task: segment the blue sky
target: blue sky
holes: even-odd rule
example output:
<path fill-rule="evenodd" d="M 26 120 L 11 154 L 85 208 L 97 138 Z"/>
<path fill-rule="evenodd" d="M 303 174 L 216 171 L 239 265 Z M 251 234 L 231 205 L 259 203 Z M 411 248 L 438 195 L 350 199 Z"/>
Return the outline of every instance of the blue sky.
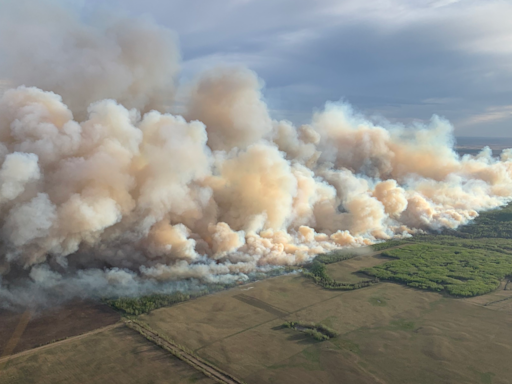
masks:
<path fill-rule="evenodd" d="M 415 1 L 393 0 L 370 1 L 350 0 L 141 0 L 82 0 L 84 14 L 100 5 L 120 8 L 131 14 L 146 14 L 178 34 L 183 58 L 181 82 L 185 83 L 201 70 L 222 63 L 243 64 L 257 72 L 265 82 L 265 96 L 274 118 L 288 118 L 297 124 L 307 122 L 313 110 L 321 108 L 327 100 L 345 100 L 364 113 L 406 123 L 428 120 L 433 113 L 444 116 L 452 122 L 457 136 L 497 136 L 512 137 L 512 21 L 512 1 L 419 0 Z"/>

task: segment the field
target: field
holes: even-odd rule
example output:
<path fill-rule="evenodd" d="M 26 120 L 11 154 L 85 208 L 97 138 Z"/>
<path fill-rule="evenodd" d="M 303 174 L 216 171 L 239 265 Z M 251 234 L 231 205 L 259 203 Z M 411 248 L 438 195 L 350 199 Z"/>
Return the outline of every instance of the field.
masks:
<path fill-rule="evenodd" d="M 0 384 L 25 384 L 36 383 L 40 384 L 101 383 L 123 384 L 128 383 L 192 383 L 209 384 L 215 382 L 188 365 L 156 346 L 125 326 L 121 325 L 104 331 L 80 337 L 64 342 L 51 345 L 16 356 L 6 363 L 0 363 L 0 367 L 4 365 L 0 373 Z"/>
<path fill-rule="evenodd" d="M 249 284 L 159 309 L 138 317 L 157 332 L 193 351 L 196 355 L 250 384 L 263 383 L 420 383 L 511 383 L 512 371 L 508 361 L 512 355 L 512 301 L 512 292 L 504 281 L 499 289 L 489 294 L 468 299 L 458 299 L 439 293 L 421 290 L 394 283 L 382 283 L 352 291 L 335 291 L 323 289 L 297 272 Z M 0 383 L 164 383 L 214 382 L 121 323 L 107 328 L 13 356 L 8 362 L 1 360 Z M 327 272 L 338 279 L 360 279 L 358 269 L 382 265 L 390 259 L 370 253 L 329 265 Z M 322 324 L 336 331 L 340 336 L 319 342 L 296 330 L 281 327 L 285 321 L 296 321 Z"/>
<path fill-rule="evenodd" d="M 306 273 L 295 272 L 209 294 L 198 292 L 193 294 L 157 295 L 132 299 L 112 299 L 110 304 L 132 320 L 125 325 L 119 321 L 120 315 L 103 305 L 81 302 L 35 316 L 28 312 L 22 314 L 0 313 L 0 346 L 4 354 L 30 349 L 7 358 L 0 358 L 0 383 L 213 383 L 212 379 L 200 372 L 219 373 L 216 367 L 228 374 L 219 382 L 256 384 L 260 383 L 443 384 L 512 384 L 512 343 L 512 206 L 503 210 L 485 213 L 474 224 L 460 229 L 379 244 L 362 250 L 358 255 L 339 252 L 322 256 L 304 267 Z M 66 337 L 70 338 L 35 349 L 30 348 Z M 360 283 L 377 275 L 369 286 Z"/>
<path fill-rule="evenodd" d="M 16 353 L 61 339 L 74 336 L 116 323 L 120 320 L 120 315 L 109 307 L 105 305 L 92 302 L 77 301 L 64 306 L 39 313 L 18 313 L 0 309 L 0 346 L 1 356 L 6 353 L 6 348 L 12 349 L 7 354 Z"/>
<path fill-rule="evenodd" d="M 467 299 L 457 299 L 392 283 L 382 283 L 366 288 L 345 292 L 324 290 L 298 274 L 263 281 L 155 311 L 140 317 L 153 328 L 193 350 L 200 356 L 251 383 L 511 383 L 512 372 L 508 362 L 512 355 L 512 348 L 507 341 L 512 339 L 512 320 L 510 308 L 495 308 Z M 339 332 L 340 336 L 327 341 L 317 342 L 293 330 L 281 328 L 283 322 L 297 320 L 323 324 Z M 359 256 L 353 259 L 329 265 L 330 272 L 346 277 L 361 268 L 387 261 L 377 256 Z M 501 299 L 512 292 L 503 290 Z"/>
<path fill-rule="evenodd" d="M 368 276 L 360 272 L 361 269 L 373 267 L 384 263 L 392 259 L 385 257 L 380 254 L 370 254 L 372 255 L 359 256 L 341 263 L 335 263 L 327 265 L 327 273 L 334 279 L 340 281 L 351 283 L 357 283 L 357 282 L 368 278 Z"/>

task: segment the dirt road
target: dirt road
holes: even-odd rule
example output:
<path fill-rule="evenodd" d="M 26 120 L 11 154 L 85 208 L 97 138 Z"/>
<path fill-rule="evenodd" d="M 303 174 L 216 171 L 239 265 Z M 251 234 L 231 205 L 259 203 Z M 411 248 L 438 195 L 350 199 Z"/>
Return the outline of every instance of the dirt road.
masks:
<path fill-rule="evenodd" d="M 149 329 L 131 321 L 127 321 L 126 325 L 141 334 L 149 340 L 168 351 L 183 361 L 189 364 L 194 368 L 199 370 L 218 382 L 224 384 L 243 384 L 243 381 L 237 379 L 229 374 L 225 373 L 201 358 L 187 351 L 175 344 L 161 337 L 156 333 Z"/>

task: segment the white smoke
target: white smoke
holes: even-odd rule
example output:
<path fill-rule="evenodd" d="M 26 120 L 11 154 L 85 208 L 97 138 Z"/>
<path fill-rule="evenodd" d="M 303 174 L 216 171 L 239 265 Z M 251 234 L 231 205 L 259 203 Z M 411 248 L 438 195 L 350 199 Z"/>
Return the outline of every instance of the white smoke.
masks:
<path fill-rule="evenodd" d="M 117 11 L 98 14 L 87 23 L 71 2 L 52 0 L 1 0 L 0 5 L 0 69 L 2 76 L 11 83 L 31 85 L 60 94 L 79 119 L 85 118 L 87 109 L 90 103 L 107 98 L 115 99 L 127 107 L 145 111 L 162 108 L 172 102 L 175 86 L 175 78 L 179 69 L 179 55 L 177 40 L 174 33 L 144 18 L 133 19 Z"/>
<path fill-rule="evenodd" d="M 231 282 L 270 267 L 301 264 L 321 252 L 347 247 L 358 247 L 427 230 L 458 227 L 476 217 L 478 211 L 499 207 L 512 199 L 512 157 L 508 149 L 498 161 L 487 150 L 475 157 L 458 155 L 453 149 L 452 126 L 435 115 L 427 126 L 379 126 L 353 111 L 347 104 L 329 103 L 305 125 L 296 128 L 290 122 L 272 120 L 261 94 L 261 81 L 249 70 L 236 67 L 215 68 L 200 76 L 192 88 L 185 118 L 165 113 L 163 100 L 170 101 L 179 58 L 171 33 L 145 20 L 115 19 L 99 26 L 84 24 L 72 13 L 52 5 L 49 9 L 30 2 L 36 8 L 27 16 L 15 2 L 8 17 L 2 16 L 3 30 L 22 31 L 15 39 L 1 39 L 11 83 L 24 85 L 6 91 L 0 99 L 0 273 L 10 284 L 21 274 L 31 278 L 0 291 L 1 301 L 14 303 L 43 300 L 32 293 L 66 285 L 67 295 L 140 294 L 162 289 L 163 283 L 174 289 L 184 280 L 199 282 Z M 22 26 L 37 26 L 26 32 Z"/>

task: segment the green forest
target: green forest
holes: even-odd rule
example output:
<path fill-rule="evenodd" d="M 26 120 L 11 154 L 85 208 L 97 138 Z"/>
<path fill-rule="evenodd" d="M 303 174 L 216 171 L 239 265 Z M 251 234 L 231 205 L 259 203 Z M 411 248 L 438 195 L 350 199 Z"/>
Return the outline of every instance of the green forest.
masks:
<path fill-rule="evenodd" d="M 334 262 L 332 258 L 328 258 L 322 259 L 322 256 L 328 256 L 326 255 L 320 255 L 308 266 L 307 271 L 302 272 L 304 276 L 312 278 L 315 283 L 326 289 L 333 290 L 352 290 L 370 286 L 379 282 L 379 279 L 376 277 L 372 279 L 362 280 L 356 283 L 348 283 L 337 281 L 330 277 L 327 272 L 325 265 Z M 346 258 L 342 260 L 348 259 Z"/>
<path fill-rule="evenodd" d="M 443 291 L 455 296 L 467 297 L 480 295 L 491 292 L 499 287 L 501 281 L 512 276 L 512 204 L 502 209 L 484 212 L 471 223 L 456 230 L 446 230 L 439 234 L 422 235 L 400 241 L 394 241 L 373 245 L 375 251 L 383 250 L 382 255 L 394 259 L 381 265 L 365 269 L 361 271 L 380 279 L 401 282 L 413 287 L 437 291 Z"/>
<path fill-rule="evenodd" d="M 457 246 L 449 246 L 423 243 L 404 246 L 383 252 L 384 256 L 397 259 L 381 265 L 362 270 L 368 274 L 383 279 L 401 282 L 413 287 L 438 291 L 445 291 L 451 295 L 468 297 L 485 294 L 497 289 L 503 279 L 512 274 L 512 254 L 500 253 L 483 249 L 473 249 Z"/>
<path fill-rule="evenodd" d="M 207 290 L 191 293 L 184 293 L 178 292 L 171 294 L 155 294 L 138 297 L 124 297 L 112 299 L 104 299 L 104 302 L 117 310 L 129 315 L 138 315 L 152 311 L 152 310 L 171 305 L 188 300 L 192 298 L 199 297 L 209 293 Z"/>
<path fill-rule="evenodd" d="M 464 238 L 499 238 L 512 239 L 512 204 L 509 205 L 500 209 L 484 212 L 472 222 L 455 230 L 445 230 L 443 234 Z"/>
<path fill-rule="evenodd" d="M 104 297 L 103 302 L 120 312 L 126 315 L 138 315 L 146 313 L 159 308 L 168 306 L 223 290 L 233 287 L 235 284 L 218 284 L 210 284 L 201 290 L 194 291 L 167 293 L 158 293 L 136 297 L 127 297 L 105 298 Z"/>

